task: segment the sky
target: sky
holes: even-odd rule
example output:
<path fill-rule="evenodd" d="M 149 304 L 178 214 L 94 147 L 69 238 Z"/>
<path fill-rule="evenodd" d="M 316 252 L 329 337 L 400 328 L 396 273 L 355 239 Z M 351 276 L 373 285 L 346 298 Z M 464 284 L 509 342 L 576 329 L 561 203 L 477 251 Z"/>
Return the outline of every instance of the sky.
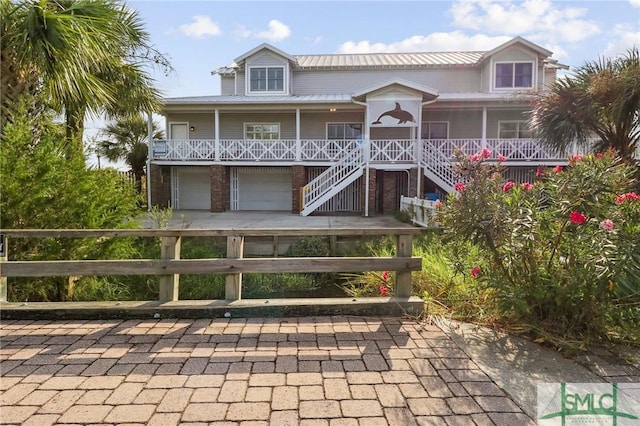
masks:
<path fill-rule="evenodd" d="M 211 71 L 232 63 L 235 58 L 266 42 L 292 55 L 305 54 L 477 50 L 490 50 L 516 36 L 521 36 L 553 52 L 553 58 L 574 68 L 603 56 L 612 57 L 624 54 L 633 44 L 640 46 L 640 0 L 603 0 L 597 1 L 537 0 L 515 1 L 510 0 L 398 1 L 362 1 L 354 0 L 332 1 L 222 1 L 130 0 L 126 3 L 139 13 L 153 45 L 170 60 L 174 70 L 168 77 L 158 70 L 151 73 L 165 97 L 220 95 L 219 76 L 211 76 Z M 103 123 L 99 121 L 87 125 L 88 135 L 95 133 Z"/>

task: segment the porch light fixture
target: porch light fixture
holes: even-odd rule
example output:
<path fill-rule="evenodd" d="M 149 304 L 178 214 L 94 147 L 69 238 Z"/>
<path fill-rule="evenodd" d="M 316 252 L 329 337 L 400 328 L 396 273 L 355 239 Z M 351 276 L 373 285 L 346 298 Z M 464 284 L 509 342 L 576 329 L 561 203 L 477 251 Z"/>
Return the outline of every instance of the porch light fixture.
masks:
<path fill-rule="evenodd" d="M 335 112 L 336 110 L 336 108 L 330 108 L 330 112 Z"/>
<path fill-rule="evenodd" d="M 190 131 L 192 132 L 196 130 L 196 127 L 192 125 L 191 127 L 190 125 Z"/>

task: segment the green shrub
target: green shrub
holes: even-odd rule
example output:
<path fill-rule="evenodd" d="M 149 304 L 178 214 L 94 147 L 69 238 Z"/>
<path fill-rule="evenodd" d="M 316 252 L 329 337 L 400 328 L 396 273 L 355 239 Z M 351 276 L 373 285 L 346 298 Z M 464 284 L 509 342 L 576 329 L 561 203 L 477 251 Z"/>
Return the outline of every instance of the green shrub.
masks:
<path fill-rule="evenodd" d="M 619 161 L 612 152 L 571 158 L 569 167 L 540 170 L 535 183 L 518 185 L 503 180 L 500 167 L 485 164 L 490 153 L 485 151 L 467 158 L 458 153 L 458 171 L 461 182 L 456 186 L 458 194 L 452 194 L 437 212 L 437 219 L 449 233 L 448 237 L 457 242 L 470 241 L 486 255 L 469 272 L 479 285 L 492 291 L 503 317 L 517 321 L 523 321 L 563 337 L 603 336 L 622 323 L 637 317 L 640 304 L 640 197 L 632 193 L 634 168 Z"/>

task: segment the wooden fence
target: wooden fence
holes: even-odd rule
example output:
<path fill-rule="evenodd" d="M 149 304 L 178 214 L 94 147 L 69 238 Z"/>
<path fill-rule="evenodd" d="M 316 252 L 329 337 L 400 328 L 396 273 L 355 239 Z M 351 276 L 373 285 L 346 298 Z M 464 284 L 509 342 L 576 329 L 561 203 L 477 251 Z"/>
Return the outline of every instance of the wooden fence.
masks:
<path fill-rule="evenodd" d="M 345 229 L 327 228 L 271 229 L 128 229 L 52 230 L 18 229 L 2 230 L 0 237 L 4 253 L 0 253 L 0 301 L 7 301 L 7 277 L 83 276 L 124 275 L 160 275 L 159 301 L 178 301 L 180 274 L 226 274 L 225 300 L 241 300 L 242 273 L 344 272 L 395 271 L 395 297 L 405 298 L 411 295 L 411 271 L 421 270 L 421 257 L 412 257 L 412 236 L 422 231 L 416 228 L 406 227 L 386 227 L 382 228 L 353 228 Z M 161 250 L 160 259 L 105 260 L 6 261 L 11 239 L 21 238 L 120 238 L 141 237 L 160 238 Z M 279 236 L 359 236 L 366 237 L 395 235 L 396 243 L 396 257 L 295 257 L 243 258 L 245 237 L 273 237 L 275 242 Z M 226 237 L 227 258 L 203 259 L 180 259 L 181 240 L 190 237 Z"/>

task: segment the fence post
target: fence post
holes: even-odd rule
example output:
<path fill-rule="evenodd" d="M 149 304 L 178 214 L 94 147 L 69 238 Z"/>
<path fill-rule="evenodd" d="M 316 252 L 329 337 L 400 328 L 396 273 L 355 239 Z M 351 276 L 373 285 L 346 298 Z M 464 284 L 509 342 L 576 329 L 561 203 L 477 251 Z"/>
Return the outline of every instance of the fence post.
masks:
<path fill-rule="evenodd" d="M 6 235 L 0 232 L 0 270 L 1 272 L 2 263 L 8 261 L 8 246 L 7 241 L 8 239 Z M 7 277 L 3 276 L 0 276 L 0 302 L 7 302 L 7 296 L 8 286 Z"/>
<path fill-rule="evenodd" d="M 179 292 L 179 274 L 173 274 L 169 275 L 164 275 L 160 276 L 159 289 L 159 299 L 161 302 L 176 301 L 178 300 Z M 168 260 L 180 259 L 181 237 L 173 237 L 163 236 L 161 239 L 161 259 Z"/>
<path fill-rule="evenodd" d="M 226 274 L 225 300 L 241 300 L 242 280 L 242 273 Z M 239 259 L 243 257 L 244 236 L 227 236 L 227 258 L 232 259 Z"/>
<path fill-rule="evenodd" d="M 395 290 L 395 297 L 410 297 L 412 292 L 411 277 L 411 271 L 396 271 Z M 412 253 L 412 235 L 396 235 L 396 257 L 411 257 Z"/>

